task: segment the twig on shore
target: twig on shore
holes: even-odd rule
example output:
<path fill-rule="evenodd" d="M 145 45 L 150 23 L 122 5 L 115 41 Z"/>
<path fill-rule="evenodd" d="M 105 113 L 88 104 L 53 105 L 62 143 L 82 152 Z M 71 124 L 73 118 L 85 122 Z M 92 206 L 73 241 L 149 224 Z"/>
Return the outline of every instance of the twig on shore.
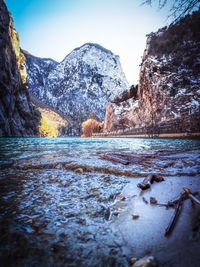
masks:
<path fill-rule="evenodd" d="M 175 209 L 173 215 L 170 220 L 169 224 L 165 231 L 165 236 L 169 236 L 171 233 L 176 223 L 181 211 L 182 205 L 184 200 L 189 199 L 191 200 L 192 204 L 196 203 L 196 204 L 200 205 L 200 200 L 195 197 L 198 193 L 199 192 L 196 192 L 192 193 L 189 188 L 184 187 L 183 188 L 185 192 L 180 194 L 180 197 L 174 200 L 168 201 L 168 203 L 167 204 L 163 204 L 159 203 L 158 202 L 154 197 L 150 197 L 150 204 L 156 206 L 163 206 L 167 208 L 173 208 Z M 138 187 L 147 189 L 150 184 L 150 178 L 152 177 L 148 177 L 144 179 L 143 183 L 139 184 L 138 183 Z M 143 200 L 145 204 L 148 204 L 148 202 L 143 196 L 142 200 Z"/>
<path fill-rule="evenodd" d="M 176 206 L 179 201 L 180 197 L 177 199 L 168 201 L 166 204 L 156 202 L 158 203 L 153 202 L 155 203 L 151 203 L 151 201 L 150 200 L 150 204 L 157 205 L 157 206 L 161 206 L 162 208 L 162 206 L 168 208 L 166 209 L 171 208 L 176 208 Z M 184 192 L 183 196 L 183 200 L 187 199 L 187 196 Z"/>
<path fill-rule="evenodd" d="M 173 216 L 172 216 L 169 224 L 165 231 L 165 236 L 169 236 L 171 233 L 175 225 L 180 213 L 182 206 L 183 201 L 184 199 L 184 195 L 186 194 L 182 193 L 180 196 L 180 197 L 177 204 L 176 203 L 175 210 Z"/>
<path fill-rule="evenodd" d="M 194 202 L 195 203 L 199 205 L 200 205 L 200 200 L 198 199 L 194 196 L 196 194 L 194 193 L 193 193 L 190 191 L 191 190 L 185 187 L 183 187 L 183 189 L 187 195 L 187 197 L 191 199 L 192 203 Z"/>
<path fill-rule="evenodd" d="M 148 200 L 147 202 L 146 198 L 142 197 L 142 201 L 143 200 L 145 204 L 148 204 Z"/>
<path fill-rule="evenodd" d="M 174 200 L 169 201 L 165 204 L 161 203 L 155 203 L 155 200 L 152 204 L 151 201 L 152 203 L 151 199 L 155 199 L 151 197 L 150 200 L 150 204 L 158 206 L 165 207 L 168 209 L 169 208 L 175 208 L 179 200 L 179 198 L 178 198 Z M 187 194 L 185 193 L 187 192 L 183 193 L 183 201 L 189 198 Z M 198 192 L 191 193 L 190 191 L 191 194 L 193 197 L 191 200 L 192 203 L 195 202 L 193 201 L 194 196 L 198 194 Z M 199 202 L 196 204 L 200 204 L 200 202 L 196 197 L 195 199 Z"/>

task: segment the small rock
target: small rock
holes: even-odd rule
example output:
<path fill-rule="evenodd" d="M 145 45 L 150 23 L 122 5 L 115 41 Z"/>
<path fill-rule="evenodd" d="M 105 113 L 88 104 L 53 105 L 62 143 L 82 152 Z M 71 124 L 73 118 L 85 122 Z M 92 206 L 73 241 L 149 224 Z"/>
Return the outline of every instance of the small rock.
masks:
<path fill-rule="evenodd" d="M 59 163 L 55 165 L 54 168 L 57 169 L 62 169 L 63 168 L 62 164 Z"/>
<path fill-rule="evenodd" d="M 131 264 L 134 264 L 137 260 L 137 258 L 131 258 L 130 260 Z"/>
<path fill-rule="evenodd" d="M 78 168 L 74 170 L 76 171 L 75 172 L 79 174 L 83 174 L 83 169 L 82 168 Z"/>
<path fill-rule="evenodd" d="M 64 184 L 62 185 L 65 187 L 69 187 L 71 184 L 71 182 L 69 181 Z"/>
<path fill-rule="evenodd" d="M 138 260 L 131 266 L 133 267 L 156 267 L 157 265 L 155 261 L 153 256 L 145 256 L 145 257 Z"/>
<path fill-rule="evenodd" d="M 157 204 L 157 200 L 153 197 L 150 197 L 150 204 L 152 205 L 156 205 Z"/>
<path fill-rule="evenodd" d="M 108 177 L 110 176 L 104 176 L 104 181 L 106 182 L 110 182 L 112 180 Z"/>
<path fill-rule="evenodd" d="M 126 199 L 122 194 L 119 194 L 118 196 L 118 200 L 123 201 Z"/>
<path fill-rule="evenodd" d="M 133 214 L 132 215 L 133 220 L 134 219 L 138 219 L 139 217 L 139 215 Z"/>

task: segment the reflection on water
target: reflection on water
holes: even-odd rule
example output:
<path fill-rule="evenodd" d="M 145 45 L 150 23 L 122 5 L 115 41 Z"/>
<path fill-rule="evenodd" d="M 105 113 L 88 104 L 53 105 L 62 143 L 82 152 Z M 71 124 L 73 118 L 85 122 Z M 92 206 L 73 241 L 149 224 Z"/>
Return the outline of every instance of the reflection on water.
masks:
<path fill-rule="evenodd" d="M 200 159 L 199 155 L 200 147 L 200 141 L 184 140 L 162 140 L 140 139 L 119 139 L 43 138 L 8 139 L 2 138 L 0 142 L 0 162 L 3 167 L 5 163 L 10 163 L 0 170 L 0 197 L 1 201 L 0 228 L 1 243 L 0 250 L 1 263 L 5 262 L 5 266 L 119 266 L 130 266 L 124 254 L 121 244 L 120 236 L 112 233 L 109 226 L 110 220 L 117 215 L 117 211 L 111 214 L 109 207 L 117 198 L 123 188 L 130 178 L 104 173 L 103 169 L 117 169 L 123 171 L 129 170 L 139 175 L 152 171 L 170 175 L 178 173 L 198 175 Z M 100 159 L 100 155 L 107 152 L 127 153 L 136 154 L 154 154 L 158 156 L 147 162 L 125 166 Z M 83 165 L 93 167 L 90 172 L 79 167 Z M 102 168 L 102 172 L 95 172 L 95 167 Z M 73 170 L 70 166 L 75 163 L 77 169 Z M 18 167 L 14 169 L 13 160 Z M 27 168 L 17 168 L 20 166 Z"/>

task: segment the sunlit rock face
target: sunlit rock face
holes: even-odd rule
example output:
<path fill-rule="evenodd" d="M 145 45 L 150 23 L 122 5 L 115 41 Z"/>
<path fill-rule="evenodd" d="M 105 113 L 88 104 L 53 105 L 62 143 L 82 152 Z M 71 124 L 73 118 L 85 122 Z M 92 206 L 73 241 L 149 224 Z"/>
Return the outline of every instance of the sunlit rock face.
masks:
<path fill-rule="evenodd" d="M 27 81 L 30 91 L 33 95 L 52 107 L 56 110 L 60 111 L 69 117 L 74 123 L 72 129 L 74 135 L 80 135 L 81 123 L 89 118 L 89 114 L 93 112 L 98 120 L 100 121 L 104 120 L 106 107 L 107 103 L 113 100 L 116 96 L 121 95 L 123 91 L 128 89 L 129 86 L 120 64 L 119 57 L 115 55 L 110 51 L 97 44 L 87 43 L 80 47 L 75 49 L 60 63 L 55 62 L 50 59 L 41 59 L 25 54 L 26 58 L 27 76 Z"/>
<path fill-rule="evenodd" d="M 199 28 L 200 22 L 200 11 L 192 13 L 193 15 L 185 17 L 175 24 L 161 29 L 157 32 L 148 35 L 147 42 L 142 61 L 140 72 L 137 96 L 122 102 L 115 104 L 109 104 L 107 108 L 104 131 L 111 131 L 124 128 L 129 128 L 133 129 L 142 127 L 147 128 L 154 125 L 158 132 L 198 132 L 200 129 L 200 114 L 199 110 L 200 98 L 200 32 Z"/>
<path fill-rule="evenodd" d="M 24 55 L 20 53 L 19 41 L 19 37 L 16 31 L 13 27 L 12 23 L 13 21 L 9 12 L 8 11 L 4 1 L 0 0 L 0 137 L 4 136 L 7 137 L 12 137 L 35 136 L 39 135 L 38 127 L 39 119 L 39 114 L 33 110 L 32 105 L 30 101 L 28 91 L 26 87 L 26 71 L 24 65 Z"/>

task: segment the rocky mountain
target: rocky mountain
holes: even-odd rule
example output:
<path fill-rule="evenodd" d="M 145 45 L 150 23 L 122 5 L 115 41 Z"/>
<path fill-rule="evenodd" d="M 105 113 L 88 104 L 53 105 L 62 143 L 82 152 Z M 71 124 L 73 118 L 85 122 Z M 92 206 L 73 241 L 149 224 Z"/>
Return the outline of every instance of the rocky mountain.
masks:
<path fill-rule="evenodd" d="M 80 135 L 81 127 L 82 122 L 89 118 L 89 114 L 93 112 L 98 120 L 103 120 L 105 116 L 105 111 L 107 103 L 112 100 L 117 96 L 121 95 L 129 86 L 121 67 L 119 57 L 115 55 L 110 51 L 97 44 L 87 43 L 80 47 L 75 49 L 68 55 L 64 59 L 60 64 L 50 59 L 43 59 L 32 56 L 24 52 L 26 59 L 27 77 L 27 81 L 30 93 L 45 103 L 51 106 L 56 110 L 61 112 L 67 116 L 73 122 L 71 129 L 66 131 L 69 135 Z"/>
<path fill-rule="evenodd" d="M 24 65 L 24 55 L 20 52 L 19 41 L 19 37 L 16 31 L 13 26 L 13 21 L 11 15 L 8 11 L 6 6 L 4 0 L 0 0 L 0 137 L 12 137 L 35 136 L 39 135 L 38 126 L 39 121 L 40 117 L 40 113 L 34 111 L 29 96 L 28 91 L 26 87 L 26 71 Z"/>
<path fill-rule="evenodd" d="M 48 75 L 59 63 L 49 58 L 42 58 L 36 57 L 32 55 L 28 52 L 24 50 L 21 50 L 22 52 L 25 56 L 25 64 L 27 72 L 27 81 L 29 93 L 38 99 L 42 100 L 44 99 L 45 91 L 44 89 Z"/>
<path fill-rule="evenodd" d="M 125 101 L 120 101 L 108 104 L 104 126 L 104 132 L 118 131 L 130 133 L 151 133 L 151 134 L 184 132 L 191 133 L 200 132 L 200 38 L 200 10 L 190 15 L 188 15 L 180 20 L 175 24 L 169 26 L 159 30 L 158 32 L 149 34 L 141 65 L 139 82 L 135 96 Z"/>

